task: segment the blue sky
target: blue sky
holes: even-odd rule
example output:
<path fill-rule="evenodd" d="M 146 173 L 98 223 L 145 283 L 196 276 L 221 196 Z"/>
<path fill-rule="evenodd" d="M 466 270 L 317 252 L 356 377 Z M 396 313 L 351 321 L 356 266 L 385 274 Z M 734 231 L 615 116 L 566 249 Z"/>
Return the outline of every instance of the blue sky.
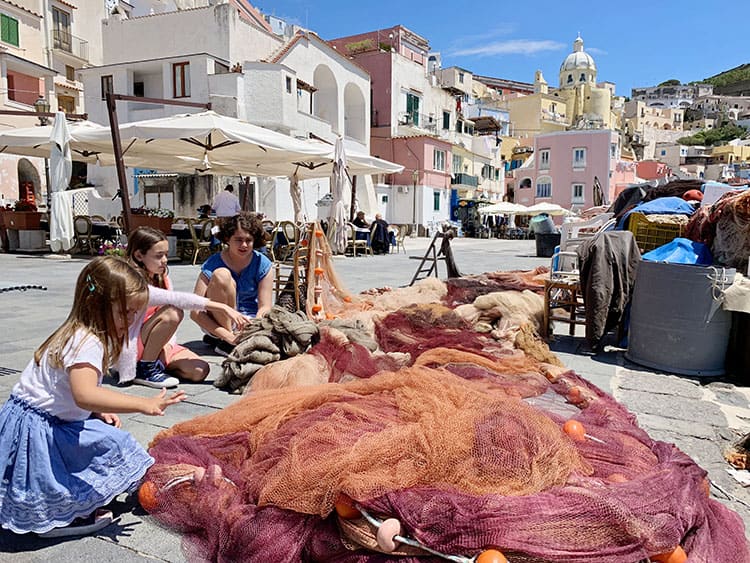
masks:
<path fill-rule="evenodd" d="M 629 96 L 632 87 L 651 86 L 672 78 L 687 82 L 702 79 L 750 61 L 750 50 L 738 24 L 747 10 L 746 3 L 732 0 L 717 5 L 688 1 L 635 0 L 619 3 L 602 0 L 587 2 L 542 1 L 514 2 L 449 2 L 442 0 L 408 2 L 391 0 L 259 0 L 254 5 L 262 10 L 311 29 L 327 40 L 400 24 L 428 39 L 433 51 L 441 52 L 443 66 L 460 66 L 474 73 L 532 83 L 535 70 L 540 69 L 551 86 L 558 86 L 558 69 L 579 32 L 584 40 L 584 48 L 596 61 L 599 81 L 615 82 L 617 94 Z"/>

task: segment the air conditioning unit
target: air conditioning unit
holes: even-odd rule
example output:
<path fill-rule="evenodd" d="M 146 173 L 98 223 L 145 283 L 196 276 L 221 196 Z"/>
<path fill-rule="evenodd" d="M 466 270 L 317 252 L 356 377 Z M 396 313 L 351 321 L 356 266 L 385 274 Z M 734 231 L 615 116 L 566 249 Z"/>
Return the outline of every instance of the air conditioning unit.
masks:
<path fill-rule="evenodd" d="M 397 188 L 397 192 L 400 194 L 408 194 L 409 192 L 409 187 L 407 186 L 398 186 Z"/>

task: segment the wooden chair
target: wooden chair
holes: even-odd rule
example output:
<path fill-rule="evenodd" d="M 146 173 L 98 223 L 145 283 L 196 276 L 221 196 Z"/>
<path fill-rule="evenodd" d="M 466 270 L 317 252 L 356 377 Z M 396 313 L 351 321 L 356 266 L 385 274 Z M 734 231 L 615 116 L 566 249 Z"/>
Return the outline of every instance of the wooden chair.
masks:
<path fill-rule="evenodd" d="M 90 215 L 90 220 L 91 218 L 92 223 L 106 223 L 108 222 L 106 218 L 100 215 Z"/>
<path fill-rule="evenodd" d="M 398 225 L 398 231 L 396 234 L 396 254 L 402 249 L 405 255 L 406 251 L 404 243 L 408 229 L 407 225 Z"/>
<path fill-rule="evenodd" d="M 292 261 L 294 252 L 299 241 L 299 229 L 292 221 L 280 221 L 275 228 L 273 239 L 273 254 L 277 261 Z"/>
<path fill-rule="evenodd" d="M 99 241 L 99 236 L 92 234 L 92 222 L 90 217 L 85 215 L 79 215 L 74 217 L 74 225 L 75 247 L 79 253 L 87 252 L 92 255 L 97 254 Z"/>
<path fill-rule="evenodd" d="M 204 220 L 188 219 L 189 230 L 191 238 L 185 241 L 185 255 L 192 252 L 192 264 L 196 265 L 199 255 L 203 256 L 201 261 L 206 259 L 210 253 L 212 235 L 211 230 L 214 224 L 213 220 Z"/>
<path fill-rule="evenodd" d="M 356 227 L 351 223 L 347 223 L 347 241 L 344 254 L 351 251 L 353 257 L 357 257 L 358 250 L 360 254 L 367 254 L 368 248 L 368 241 L 365 239 L 356 239 Z"/>

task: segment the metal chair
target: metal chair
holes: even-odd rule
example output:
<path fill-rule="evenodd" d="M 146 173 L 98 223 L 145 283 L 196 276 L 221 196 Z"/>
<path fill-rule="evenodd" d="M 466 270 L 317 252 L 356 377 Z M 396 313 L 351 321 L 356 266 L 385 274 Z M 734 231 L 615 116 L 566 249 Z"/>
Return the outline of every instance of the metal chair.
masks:
<path fill-rule="evenodd" d="M 367 253 L 368 249 L 368 239 L 356 239 L 356 227 L 351 223 L 347 223 L 346 227 L 347 229 L 347 241 L 344 253 L 351 251 L 353 257 L 356 257 L 359 249 L 360 253 Z"/>
<path fill-rule="evenodd" d="M 401 250 L 406 254 L 406 250 L 405 248 L 404 241 L 406 237 L 408 228 L 407 225 L 398 225 L 398 231 L 396 235 L 396 254 Z"/>

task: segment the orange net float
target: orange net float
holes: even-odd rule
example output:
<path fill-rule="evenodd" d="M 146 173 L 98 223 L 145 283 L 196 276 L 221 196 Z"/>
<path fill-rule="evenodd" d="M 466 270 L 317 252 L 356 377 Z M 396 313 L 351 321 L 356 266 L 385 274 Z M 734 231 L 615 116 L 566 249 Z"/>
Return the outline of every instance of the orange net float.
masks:
<path fill-rule="evenodd" d="M 336 499 L 336 502 L 332 505 L 339 517 L 345 520 L 355 520 L 361 517 L 362 513 L 356 507 L 353 499 L 342 492 Z"/>
<path fill-rule="evenodd" d="M 150 513 L 151 513 L 157 510 L 159 505 L 158 495 L 159 491 L 159 487 L 152 481 L 144 481 L 139 487 L 137 496 L 139 503 L 143 509 Z"/>
<path fill-rule="evenodd" d="M 316 237 L 321 238 L 324 236 L 324 232 L 322 230 L 318 229 L 317 228 L 314 233 Z"/>
<path fill-rule="evenodd" d="M 586 435 L 586 431 L 584 426 L 579 421 L 571 419 L 565 422 L 563 426 L 563 430 L 569 437 L 575 441 L 581 442 L 585 441 Z"/>
<path fill-rule="evenodd" d="M 488 549 L 479 554 L 476 559 L 476 563 L 508 563 L 507 558 L 500 551 L 493 549 Z"/>
<path fill-rule="evenodd" d="M 650 559 L 652 562 L 665 563 L 685 563 L 687 560 L 687 555 L 682 547 L 678 545 L 675 549 L 669 552 L 651 556 Z"/>
<path fill-rule="evenodd" d="M 325 270 L 321 267 L 316 267 L 314 270 L 314 272 L 316 276 L 322 276 Z"/>
<path fill-rule="evenodd" d="M 318 304 L 313 304 L 315 305 L 312 305 L 311 309 L 313 313 L 319 313 L 322 309 L 322 305 Z"/>

